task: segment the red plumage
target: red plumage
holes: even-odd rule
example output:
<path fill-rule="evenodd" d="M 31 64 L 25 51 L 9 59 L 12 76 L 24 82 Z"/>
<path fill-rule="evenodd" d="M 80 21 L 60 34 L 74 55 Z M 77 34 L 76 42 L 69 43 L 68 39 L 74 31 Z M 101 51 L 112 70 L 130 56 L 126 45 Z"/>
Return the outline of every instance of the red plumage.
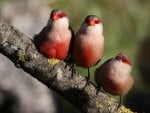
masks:
<path fill-rule="evenodd" d="M 74 62 L 79 66 L 86 68 L 90 68 L 92 66 L 96 65 L 101 58 L 103 53 L 104 45 L 104 41 L 102 24 L 100 20 L 97 16 L 93 15 L 88 15 L 90 16 L 87 16 L 84 22 L 81 26 L 79 30 L 76 34 L 75 36 L 73 50 L 73 54 Z"/>
<path fill-rule="evenodd" d="M 130 90 L 132 86 L 134 81 L 133 80 L 132 76 L 131 75 L 131 62 L 128 57 L 123 54 L 119 54 L 115 57 L 117 58 L 113 58 L 108 60 L 97 69 L 95 73 L 95 80 L 98 85 L 102 87 L 103 87 L 104 90 L 114 95 L 118 95 L 120 96 L 124 95 Z"/>
<path fill-rule="evenodd" d="M 70 44 L 72 36 L 71 30 L 69 28 L 69 21 L 65 13 L 64 12 L 57 9 L 54 9 L 51 13 L 51 15 L 49 20 L 47 26 L 43 28 L 43 29 L 39 34 L 35 36 L 34 40 L 37 47 L 40 52 L 45 56 L 49 58 L 54 58 L 62 60 L 66 59 L 69 53 Z"/>

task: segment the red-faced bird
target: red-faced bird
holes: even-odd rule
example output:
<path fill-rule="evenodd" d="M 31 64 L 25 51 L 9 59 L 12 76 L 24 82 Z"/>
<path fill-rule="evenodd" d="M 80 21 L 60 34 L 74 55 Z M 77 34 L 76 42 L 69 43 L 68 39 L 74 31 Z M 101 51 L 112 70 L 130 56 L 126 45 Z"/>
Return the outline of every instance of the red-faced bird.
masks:
<path fill-rule="evenodd" d="M 131 61 L 125 54 L 121 53 L 114 58 L 108 60 L 97 69 L 95 73 L 95 80 L 98 86 L 103 88 L 106 91 L 114 95 L 117 95 L 121 97 L 123 95 L 127 94 L 127 93 L 131 88 L 133 84 L 133 79 L 131 75 L 132 64 Z"/>
<path fill-rule="evenodd" d="M 85 18 L 85 19 L 77 33 L 75 35 L 73 47 L 73 57 L 75 64 L 84 68 L 87 68 L 88 70 L 88 78 L 87 80 L 91 79 L 90 78 L 89 68 L 95 65 L 101 60 L 104 48 L 104 42 L 103 31 L 103 27 L 101 21 L 97 16 L 94 15 L 90 15 Z"/>
<path fill-rule="evenodd" d="M 45 56 L 50 59 L 49 62 L 53 64 L 57 63 L 57 60 L 55 59 L 62 60 L 66 59 L 69 53 L 71 39 L 72 37 L 72 33 L 70 29 L 69 20 L 65 12 L 62 11 L 58 9 L 53 9 L 51 13 L 47 24 L 42 30 L 39 34 L 34 37 L 34 41 L 36 46 L 41 53 Z"/>

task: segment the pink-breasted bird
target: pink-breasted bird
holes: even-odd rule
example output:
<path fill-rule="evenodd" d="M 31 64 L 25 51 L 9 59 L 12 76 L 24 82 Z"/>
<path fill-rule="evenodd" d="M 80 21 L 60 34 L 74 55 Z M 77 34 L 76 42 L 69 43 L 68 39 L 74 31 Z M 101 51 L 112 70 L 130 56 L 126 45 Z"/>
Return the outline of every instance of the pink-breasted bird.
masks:
<path fill-rule="evenodd" d="M 66 59 L 69 53 L 71 39 L 72 37 L 72 32 L 70 28 L 69 21 L 69 20 L 66 14 L 62 11 L 58 9 L 53 9 L 51 13 L 47 24 L 42 30 L 39 34 L 34 37 L 34 41 L 36 46 L 41 53 L 45 56 L 50 59 L 57 59 L 62 60 Z"/>
<path fill-rule="evenodd" d="M 88 78 L 87 80 L 91 79 L 90 78 L 89 68 L 97 64 L 101 59 L 103 53 L 104 47 L 103 27 L 101 21 L 98 16 L 92 15 L 90 15 L 85 18 L 85 19 L 77 33 L 75 35 L 73 47 L 73 57 L 75 64 L 84 68 L 88 68 Z"/>
<path fill-rule="evenodd" d="M 119 105 L 121 102 L 121 96 L 125 95 L 131 88 L 133 84 L 133 79 L 131 75 L 132 64 L 130 59 L 124 54 L 123 53 L 119 53 L 116 57 L 108 60 L 98 68 L 95 72 L 95 80 L 98 86 L 103 88 L 103 89 L 111 94 L 120 96 L 120 101 Z"/>

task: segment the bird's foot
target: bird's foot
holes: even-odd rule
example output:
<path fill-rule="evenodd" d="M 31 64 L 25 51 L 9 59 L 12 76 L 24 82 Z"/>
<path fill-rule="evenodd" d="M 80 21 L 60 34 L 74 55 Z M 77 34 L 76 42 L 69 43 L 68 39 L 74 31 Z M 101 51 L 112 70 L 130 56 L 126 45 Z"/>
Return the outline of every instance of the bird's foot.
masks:
<path fill-rule="evenodd" d="M 96 95 L 98 95 L 99 90 L 100 92 L 101 87 L 99 84 L 96 91 Z"/>
<path fill-rule="evenodd" d="M 70 68 L 71 70 L 71 78 L 73 78 L 75 71 L 74 67 L 74 63 L 73 62 Z"/>
<path fill-rule="evenodd" d="M 120 95 L 119 97 L 119 103 L 117 107 L 117 111 L 121 106 L 122 102 L 122 99 Z"/>
<path fill-rule="evenodd" d="M 71 70 L 71 78 L 73 78 L 75 71 L 73 67 Z"/>
<path fill-rule="evenodd" d="M 70 80 L 74 78 L 74 75 L 75 71 L 73 67 L 71 67 L 71 76 L 69 78 Z"/>
<path fill-rule="evenodd" d="M 86 82 L 85 87 L 90 84 L 90 80 L 89 77 L 84 77 L 86 78 Z"/>
<path fill-rule="evenodd" d="M 54 65 L 60 62 L 61 60 L 53 58 L 49 59 L 48 58 L 48 62 L 52 65 Z"/>
<path fill-rule="evenodd" d="M 66 62 L 65 68 L 67 68 L 67 64 L 68 65 L 69 69 L 70 72 L 71 70 L 71 74 L 70 78 L 73 78 L 74 74 L 75 72 L 76 74 L 74 67 L 74 63 L 73 63 L 69 65 L 67 63 Z"/>

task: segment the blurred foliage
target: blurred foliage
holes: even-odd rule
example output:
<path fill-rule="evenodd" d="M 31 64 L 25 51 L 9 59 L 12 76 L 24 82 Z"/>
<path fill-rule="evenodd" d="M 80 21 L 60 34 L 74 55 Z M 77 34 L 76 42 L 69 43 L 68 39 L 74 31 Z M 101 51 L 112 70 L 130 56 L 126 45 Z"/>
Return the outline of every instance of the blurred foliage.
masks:
<path fill-rule="evenodd" d="M 4 3 L 5 2 L 9 0 L 0 0 L 0 3 Z"/>

